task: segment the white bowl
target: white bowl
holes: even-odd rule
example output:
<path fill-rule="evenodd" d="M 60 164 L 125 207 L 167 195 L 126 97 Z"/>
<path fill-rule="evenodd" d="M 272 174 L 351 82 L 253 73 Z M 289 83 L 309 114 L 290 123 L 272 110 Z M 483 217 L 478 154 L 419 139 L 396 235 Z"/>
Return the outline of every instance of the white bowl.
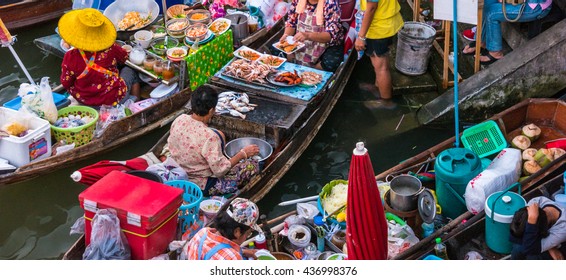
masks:
<path fill-rule="evenodd" d="M 149 46 L 153 38 L 153 32 L 146 30 L 139 30 L 134 34 L 134 38 L 137 43 L 139 43 L 142 48 L 147 49 Z"/>
<path fill-rule="evenodd" d="M 213 199 L 202 200 L 199 207 L 206 217 L 210 219 L 214 217 L 218 212 L 221 208 L 223 204 L 220 200 Z"/>
<path fill-rule="evenodd" d="M 188 54 L 188 50 L 186 48 L 182 47 L 175 47 L 167 50 L 167 58 L 171 60 L 172 61 L 180 61 L 184 59 L 187 55 Z M 182 51 L 182 55 L 178 56 L 179 55 L 173 56 L 173 53 L 178 53 L 176 52 L 181 53 Z"/>

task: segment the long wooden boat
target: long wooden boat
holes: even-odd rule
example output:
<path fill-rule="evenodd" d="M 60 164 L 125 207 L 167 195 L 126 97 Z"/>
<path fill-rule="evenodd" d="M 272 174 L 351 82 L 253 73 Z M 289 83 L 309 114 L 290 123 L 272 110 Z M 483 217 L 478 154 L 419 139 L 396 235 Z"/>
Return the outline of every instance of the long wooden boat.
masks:
<path fill-rule="evenodd" d="M 31 179 L 41 175 L 70 165 L 93 156 L 107 152 L 150 132 L 156 129 L 167 125 L 177 116 L 188 111 L 184 106 L 190 98 L 191 91 L 188 87 L 175 93 L 170 97 L 132 115 L 114 122 L 107 127 L 100 137 L 94 139 L 89 143 L 74 149 L 68 152 L 57 155 L 22 166 L 15 170 L 14 172 L 0 175 L 0 187 L 17 182 Z M 270 38 L 277 32 L 282 30 L 283 25 L 280 21 L 274 28 L 280 28 L 277 30 L 271 30 L 260 33 L 254 33 L 251 38 L 246 38 L 246 42 L 251 46 L 256 46 L 260 45 Z M 180 67 L 181 74 L 185 72 L 187 67 Z M 62 54 L 64 50 L 59 50 Z"/>
<path fill-rule="evenodd" d="M 244 197 L 256 202 L 264 197 L 286 173 L 313 140 L 342 94 L 356 61 L 355 55 L 350 55 L 347 59 L 328 80 L 310 101 L 304 102 L 287 97 L 283 98 L 275 92 L 265 89 L 261 89 L 232 84 L 220 79 L 213 79 L 210 85 L 220 92 L 231 90 L 248 92 L 251 103 L 259 104 L 256 109 L 246 114 L 245 119 L 224 115 L 217 115 L 212 119 L 211 126 L 219 129 L 226 134 L 227 139 L 233 139 L 246 136 L 264 139 L 274 147 L 272 155 L 265 162 L 264 166 L 259 175 L 252 178 L 250 182 L 243 187 L 237 195 L 231 198 Z M 81 259 L 85 248 L 84 234 L 66 253 L 62 259 Z M 160 156 L 170 133 L 166 133 L 149 152 L 158 157 Z M 280 38 L 282 33 L 278 33 L 261 47 L 267 47 Z"/>
<path fill-rule="evenodd" d="M 0 2 L 0 17 L 8 29 L 13 29 L 22 28 L 58 18 L 64 14 L 64 12 L 70 10 L 72 7 L 72 0 L 52 0 L 48 1 L 36 0 L 9 0 Z"/>
<path fill-rule="evenodd" d="M 489 119 L 496 122 L 508 143 L 516 136 L 521 134 L 521 127 L 532 122 L 540 127 L 542 131 L 540 138 L 532 144 L 533 148 L 542 148 L 547 141 L 566 137 L 566 103 L 562 100 L 542 98 L 544 99 L 527 99 L 495 115 Z M 429 165 L 429 169 L 434 169 L 434 160 L 441 152 L 454 146 L 456 138 L 452 137 L 393 167 L 377 175 L 376 180 L 386 181 L 386 176 L 418 171 L 422 166 Z M 395 256 L 394 259 L 408 259 L 423 248 L 434 246 L 434 239 L 459 228 L 465 227 L 470 223 L 462 223 L 484 214 L 480 213 L 474 216 L 471 212 L 466 212 L 447 223 L 441 228 L 411 247 Z M 546 178 L 550 174 L 566 167 L 566 157 L 562 156 L 528 178 L 521 183 L 523 192 L 527 192 Z M 415 224 L 414 232 L 420 232 L 420 224 Z M 426 186 L 433 188 L 435 186 Z"/>

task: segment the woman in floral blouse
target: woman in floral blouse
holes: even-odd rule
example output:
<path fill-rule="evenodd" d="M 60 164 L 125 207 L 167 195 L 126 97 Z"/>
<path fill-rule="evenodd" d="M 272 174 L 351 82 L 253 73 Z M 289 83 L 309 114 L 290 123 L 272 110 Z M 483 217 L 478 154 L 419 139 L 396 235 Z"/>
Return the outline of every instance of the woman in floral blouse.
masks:
<path fill-rule="evenodd" d="M 205 196 L 210 196 L 235 192 L 246 183 L 258 172 L 258 162 L 250 157 L 259 154 L 259 147 L 255 145 L 248 145 L 231 158 L 226 157 L 223 152 L 225 137 L 223 133 L 217 130 L 209 128 L 208 124 L 215 113 L 215 109 L 218 99 L 218 93 L 209 86 L 200 86 L 192 95 L 191 101 L 192 115 L 182 114 L 172 123 L 168 140 L 168 145 L 172 157 L 188 174 L 189 180 L 200 186 Z"/>
<path fill-rule="evenodd" d="M 91 106 L 114 105 L 124 102 L 131 97 L 140 98 L 140 81 L 134 70 L 128 67 L 117 68 L 125 63 L 128 57 L 128 53 L 115 43 L 117 34 L 113 23 L 96 9 L 81 9 L 68 12 L 60 19 L 58 27 L 61 37 L 74 48 L 70 50 L 65 54 L 62 64 L 61 83 L 76 100 L 83 104 Z"/>
<path fill-rule="evenodd" d="M 284 42 L 288 36 L 293 36 L 294 41 L 303 42 L 306 46 L 294 53 L 296 63 L 315 68 L 333 72 L 335 71 L 343 60 L 344 41 L 345 31 L 340 21 L 341 12 L 338 0 L 292 0 L 285 27 L 285 31 L 279 42 Z"/>

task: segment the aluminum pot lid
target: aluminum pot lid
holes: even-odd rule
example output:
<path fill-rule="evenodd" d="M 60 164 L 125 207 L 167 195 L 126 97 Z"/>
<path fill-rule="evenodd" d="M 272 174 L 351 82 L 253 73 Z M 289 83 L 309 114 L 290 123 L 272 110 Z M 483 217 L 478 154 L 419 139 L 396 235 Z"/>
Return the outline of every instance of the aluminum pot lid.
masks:
<path fill-rule="evenodd" d="M 434 196 L 429 190 L 425 188 L 418 196 L 418 210 L 423 222 L 428 223 L 432 223 L 434 220 L 437 212 L 436 203 Z"/>

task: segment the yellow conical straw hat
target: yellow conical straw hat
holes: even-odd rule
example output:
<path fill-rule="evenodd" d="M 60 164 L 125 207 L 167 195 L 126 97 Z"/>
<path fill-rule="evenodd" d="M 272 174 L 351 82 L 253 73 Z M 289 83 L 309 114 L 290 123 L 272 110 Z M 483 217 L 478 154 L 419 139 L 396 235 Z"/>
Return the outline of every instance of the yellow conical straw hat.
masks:
<path fill-rule="evenodd" d="M 115 42 L 117 35 L 116 29 L 112 22 L 99 11 L 91 8 L 73 10 L 63 15 L 59 21 L 58 28 L 60 36 L 68 43 L 76 48 L 83 50 L 92 52 L 104 50 L 110 47 Z"/>

